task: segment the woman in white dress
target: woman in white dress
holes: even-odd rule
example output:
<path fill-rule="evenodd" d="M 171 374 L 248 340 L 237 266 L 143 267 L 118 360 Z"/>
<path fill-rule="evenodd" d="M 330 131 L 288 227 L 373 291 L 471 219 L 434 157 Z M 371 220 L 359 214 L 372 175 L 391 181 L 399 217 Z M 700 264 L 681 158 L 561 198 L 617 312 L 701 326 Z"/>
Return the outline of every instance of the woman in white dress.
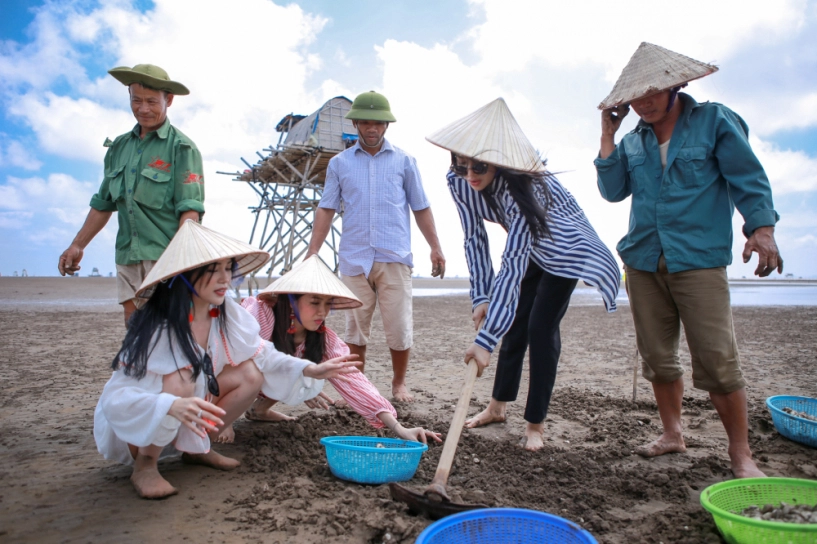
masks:
<path fill-rule="evenodd" d="M 236 468 L 239 462 L 210 450 L 210 440 L 249 408 L 260 389 L 266 395 L 293 404 L 315 397 L 322 390 L 323 380 L 355 371 L 353 356 L 337 357 L 319 365 L 282 354 L 259 336 L 259 325 L 251 315 L 226 296 L 233 280 L 262 266 L 270 259 L 267 253 L 189 221 L 181 227 L 136 294 L 150 297 L 144 306 L 133 315 L 122 347 L 112 361 L 113 375 L 106 384 L 95 411 L 94 435 L 99 451 L 108 459 L 134 466 L 131 480 L 140 497 L 155 499 L 178 493 L 158 472 L 158 459 L 182 453 L 184 461 L 225 470 Z"/>

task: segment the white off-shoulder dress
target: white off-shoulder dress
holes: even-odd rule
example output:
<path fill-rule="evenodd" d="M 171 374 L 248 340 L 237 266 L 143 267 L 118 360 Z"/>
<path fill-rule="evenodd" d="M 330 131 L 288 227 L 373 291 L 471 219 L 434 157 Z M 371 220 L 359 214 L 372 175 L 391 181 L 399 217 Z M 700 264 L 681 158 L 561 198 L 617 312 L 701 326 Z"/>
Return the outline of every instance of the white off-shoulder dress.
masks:
<path fill-rule="evenodd" d="M 94 413 L 94 435 L 98 450 L 107 459 L 130 465 L 134 462 L 127 444 L 142 447 L 152 445 L 167 446 L 162 454 L 163 458 L 184 452 L 205 454 L 210 448 L 209 438 L 199 436 L 167 412 L 178 396 L 162 392 L 163 376 L 191 366 L 184 358 L 180 346 L 172 345 L 167 329 L 161 329 L 154 336 L 156 344 L 149 357 L 145 377 L 138 379 L 125 375 L 123 366 L 114 372 L 104 388 Z M 304 377 L 304 367 L 315 363 L 279 353 L 272 344 L 259 336 L 259 323 L 243 308 L 231 299 L 225 299 L 226 330 L 221 329 L 218 319 L 212 319 L 207 351 L 211 358 L 216 377 L 228 365 L 236 366 L 247 360 L 252 360 L 263 374 L 262 392 L 267 396 L 294 405 L 318 396 L 325 381 Z M 201 372 L 196 380 L 194 396 L 204 399 L 207 393 L 205 376 Z M 205 351 L 196 345 L 202 355 Z"/>

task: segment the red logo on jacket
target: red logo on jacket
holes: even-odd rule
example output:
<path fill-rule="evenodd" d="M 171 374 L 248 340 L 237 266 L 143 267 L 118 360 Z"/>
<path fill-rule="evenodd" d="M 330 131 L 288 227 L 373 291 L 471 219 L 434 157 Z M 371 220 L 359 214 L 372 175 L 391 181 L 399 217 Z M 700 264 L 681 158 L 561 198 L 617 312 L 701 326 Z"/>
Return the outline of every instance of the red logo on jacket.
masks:
<path fill-rule="evenodd" d="M 148 164 L 148 167 L 164 172 L 169 172 L 171 167 L 171 163 L 163 161 L 160 157 L 153 157 L 152 162 Z"/>
<path fill-rule="evenodd" d="M 197 174 L 192 172 L 188 170 L 185 175 L 184 184 L 188 184 L 197 183 L 202 184 L 204 183 L 203 179 L 203 175 Z"/>

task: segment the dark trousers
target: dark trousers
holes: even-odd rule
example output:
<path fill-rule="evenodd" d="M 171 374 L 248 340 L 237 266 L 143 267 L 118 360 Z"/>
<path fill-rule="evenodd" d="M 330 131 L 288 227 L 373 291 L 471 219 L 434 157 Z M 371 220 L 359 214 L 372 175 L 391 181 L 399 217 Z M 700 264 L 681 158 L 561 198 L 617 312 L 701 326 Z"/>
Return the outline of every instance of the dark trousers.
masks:
<path fill-rule="evenodd" d="M 561 348 L 560 323 L 566 312 L 573 291 L 578 280 L 553 275 L 543 270 L 531 261 L 521 283 L 519 301 L 514 321 L 509 331 L 503 338 L 499 353 L 492 397 L 498 401 L 511 402 L 516 400 L 521 378 L 525 353 L 530 345 L 530 384 L 524 418 L 528 423 L 539 424 L 545 419 L 554 385 Z"/>

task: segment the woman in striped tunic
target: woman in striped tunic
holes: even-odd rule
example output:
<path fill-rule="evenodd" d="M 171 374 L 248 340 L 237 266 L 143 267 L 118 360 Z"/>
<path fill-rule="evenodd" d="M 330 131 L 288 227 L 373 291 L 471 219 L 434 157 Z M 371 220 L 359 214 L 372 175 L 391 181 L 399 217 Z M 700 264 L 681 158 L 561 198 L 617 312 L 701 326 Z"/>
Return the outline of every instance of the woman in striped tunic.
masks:
<path fill-rule="evenodd" d="M 478 334 L 472 346 L 467 349 L 464 360 L 476 359 L 482 373 L 498 343 L 502 340 L 491 401 L 486 409 L 466 422 L 469 428 L 506 420 L 506 403 L 515 401 L 520 383 L 525 352 L 530 345 L 530 383 L 525 412 L 525 448 L 533 451 L 543 447 L 543 431 L 561 350 L 560 323 L 565 314 L 573 291 L 579 279 L 598 289 L 609 313 L 614 311 L 620 278 L 617 264 L 608 248 L 602 243 L 573 197 L 545 167 L 517 124 L 501 97 L 467 117 L 428 137 L 429 141 L 451 151 L 452 165 L 447 177 L 449 189 L 459 212 L 464 232 L 464 245 L 471 281 L 472 317 Z M 494 275 L 484 220 L 500 224 L 508 234 L 499 274 Z"/>

